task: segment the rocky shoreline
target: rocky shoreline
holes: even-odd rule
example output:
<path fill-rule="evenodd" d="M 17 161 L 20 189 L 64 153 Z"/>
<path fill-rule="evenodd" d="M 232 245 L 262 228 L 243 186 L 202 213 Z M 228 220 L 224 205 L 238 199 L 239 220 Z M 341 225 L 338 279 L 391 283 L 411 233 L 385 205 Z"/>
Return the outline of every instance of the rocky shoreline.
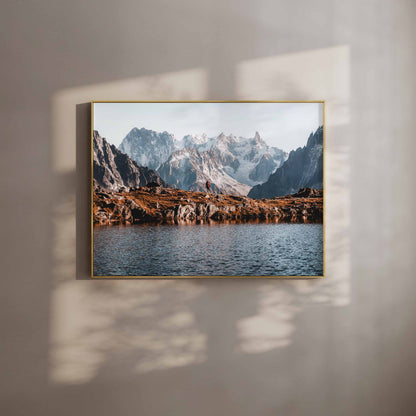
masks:
<path fill-rule="evenodd" d="M 212 222 L 230 222 L 235 223 L 246 222 L 323 223 L 323 191 L 309 188 L 300 189 L 298 193 L 291 195 L 259 200 L 246 197 L 198 192 L 186 191 L 155 186 L 151 187 L 143 187 L 125 192 L 115 192 L 95 189 L 93 199 L 93 225 L 134 224 L 147 223 L 188 224 Z"/>

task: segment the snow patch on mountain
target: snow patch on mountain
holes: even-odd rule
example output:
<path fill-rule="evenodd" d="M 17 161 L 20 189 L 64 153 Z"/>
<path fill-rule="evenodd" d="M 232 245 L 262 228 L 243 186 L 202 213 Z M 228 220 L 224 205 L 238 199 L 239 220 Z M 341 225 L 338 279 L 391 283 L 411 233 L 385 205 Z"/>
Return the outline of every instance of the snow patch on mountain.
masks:
<path fill-rule="evenodd" d="M 220 193 L 240 195 L 246 195 L 251 188 L 248 185 L 240 183 L 227 174 L 217 159 L 211 156 L 209 152 L 201 152 L 192 148 L 176 150 L 170 157 L 157 171 L 162 178 L 166 178 L 166 182 L 175 187 L 186 190 L 199 191 L 206 191 L 206 181 L 210 181 L 213 192 Z"/>

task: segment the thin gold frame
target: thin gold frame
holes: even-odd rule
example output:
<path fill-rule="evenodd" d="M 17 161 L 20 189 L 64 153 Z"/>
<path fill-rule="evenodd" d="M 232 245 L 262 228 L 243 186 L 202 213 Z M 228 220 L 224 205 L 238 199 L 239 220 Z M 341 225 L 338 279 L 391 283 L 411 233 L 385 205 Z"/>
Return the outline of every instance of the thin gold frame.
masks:
<path fill-rule="evenodd" d="M 325 221 L 325 194 L 326 190 L 325 181 L 326 138 L 325 107 L 325 100 L 299 101 L 280 101 L 246 100 L 215 100 L 193 101 L 160 100 L 152 101 L 121 101 L 91 101 L 91 122 L 90 145 L 90 221 L 91 266 L 91 278 L 96 279 L 175 279 L 230 279 L 249 279 L 253 278 L 258 279 L 321 279 L 326 277 L 326 239 L 325 230 L 326 226 Z M 262 276 L 202 276 L 192 275 L 166 276 L 162 275 L 152 276 L 145 275 L 141 276 L 95 276 L 93 273 L 93 185 L 93 140 L 94 118 L 94 105 L 100 103 L 192 103 L 284 103 L 319 103 L 323 105 L 323 276 L 299 276 L 284 275 Z"/>

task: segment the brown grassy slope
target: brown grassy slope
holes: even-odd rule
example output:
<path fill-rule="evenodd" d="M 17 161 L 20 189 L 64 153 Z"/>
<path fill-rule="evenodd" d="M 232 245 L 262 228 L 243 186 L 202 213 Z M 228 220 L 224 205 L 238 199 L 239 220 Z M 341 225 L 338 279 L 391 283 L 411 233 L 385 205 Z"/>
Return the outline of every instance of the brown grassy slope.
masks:
<path fill-rule="evenodd" d="M 154 222 L 170 223 L 214 221 L 222 222 L 227 221 L 243 222 L 248 221 L 265 221 L 303 223 L 321 223 L 323 218 L 323 196 L 322 191 L 307 189 L 293 195 L 268 199 L 257 200 L 239 196 L 225 195 L 215 195 L 211 193 L 197 192 L 163 188 L 151 188 L 143 187 L 134 191 L 122 193 L 112 192 L 94 192 L 93 217 L 94 224 L 124 224 Z"/>

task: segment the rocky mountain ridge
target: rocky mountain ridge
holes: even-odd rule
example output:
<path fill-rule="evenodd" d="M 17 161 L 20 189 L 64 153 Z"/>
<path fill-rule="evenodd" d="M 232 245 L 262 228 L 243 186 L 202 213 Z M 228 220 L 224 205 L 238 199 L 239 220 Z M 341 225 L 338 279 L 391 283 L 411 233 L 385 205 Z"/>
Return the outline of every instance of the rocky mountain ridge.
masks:
<path fill-rule="evenodd" d="M 269 198 L 293 193 L 300 188 L 309 187 L 319 189 L 323 189 L 323 125 L 314 132 L 310 134 L 306 146 L 297 149 L 290 152 L 288 159 L 273 173 L 265 183 L 253 187 L 248 195 L 251 198 Z"/>
<path fill-rule="evenodd" d="M 169 186 L 160 177 L 157 173 L 147 167 L 141 167 L 127 155 L 123 153 L 114 146 L 108 143 L 107 140 L 99 135 L 98 131 L 94 130 L 93 135 L 93 179 L 94 189 L 101 189 L 105 190 L 116 191 L 144 186 L 152 182 L 160 184 L 163 186 Z"/>

